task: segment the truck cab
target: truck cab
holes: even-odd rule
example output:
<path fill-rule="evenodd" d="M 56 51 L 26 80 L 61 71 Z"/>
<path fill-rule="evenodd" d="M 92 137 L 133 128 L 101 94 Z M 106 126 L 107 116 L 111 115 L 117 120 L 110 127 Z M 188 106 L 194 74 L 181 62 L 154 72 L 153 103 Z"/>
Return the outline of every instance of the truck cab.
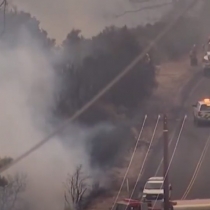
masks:
<path fill-rule="evenodd" d="M 164 177 L 152 177 L 150 178 L 149 178 L 144 187 L 142 199 L 145 202 L 151 202 L 155 200 L 156 201 L 163 201 L 164 199 Z M 171 192 L 172 188 L 170 184 L 169 186 L 169 199 L 171 196 Z"/>

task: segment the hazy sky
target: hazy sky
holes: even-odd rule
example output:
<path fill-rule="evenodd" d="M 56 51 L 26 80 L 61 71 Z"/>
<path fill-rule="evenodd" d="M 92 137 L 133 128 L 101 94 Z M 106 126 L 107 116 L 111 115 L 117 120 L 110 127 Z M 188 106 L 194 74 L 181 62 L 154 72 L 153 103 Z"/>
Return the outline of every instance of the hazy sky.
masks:
<path fill-rule="evenodd" d="M 86 37 L 89 37 L 96 34 L 100 31 L 106 26 L 113 25 L 121 26 L 126 25 L 131 27 L 140 24 L 153 20 L 158 18 L 162 12 L 162 9 L 157 9 L 156 13 L 153 11 L 143 11 L 139 13 L 131 13 L 119 18 L 117 18 L 114 16 L 120 14 L 126 10 L 133 10 L 140 7 L 140 5 L 135 3 L 130 3 L 129 0 L 12 0 L 13 4 L 17 4 L 18 8 L 29 12 L 34 16 L 41 21 L 41 27 L 48 31 L 49 36 L 57 39 L 58 42 L 62 41 L 66 36 L 69 31 L 73 28 L 77 28 L 82 30 L 82 34 Z M 156 3 L 171 1 L 169 0 L 151 0 Z"/>

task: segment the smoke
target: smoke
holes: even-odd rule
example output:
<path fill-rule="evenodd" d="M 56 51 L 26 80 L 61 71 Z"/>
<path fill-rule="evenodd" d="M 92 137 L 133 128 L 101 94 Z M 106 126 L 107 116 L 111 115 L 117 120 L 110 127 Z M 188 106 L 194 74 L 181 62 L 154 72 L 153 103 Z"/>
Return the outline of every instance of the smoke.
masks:
<path fill-rule="evenodd" d="M 0 41 L 0 117 L 0 157 L 9 156 L 14 158 L 20 155 L 49 134 L 53 127 L 50 122 L 56 121 L 52 114 L 56 103 L 55 96 L 59 89 L 56 74 L 52 66 L 52 59 L 49 59 L 50 55 L 43 51 L 38 42 L 25 28 L 21 28 L 19 34 L 5 38 L 7 44 Z M 24 198 L 30 206 L 32 210 L 46 210 L 44 209 L 59 210 L 64 208 L 64 188 L 63 183 L 66 178 L 68 173 L 74 173 L 75 167 L 82 163 L 85 174 L 90 175 L 97 182 L 101 185 L 108 187 L 109 176 L 108 171 L 112 166 L 119 165 L 118 158 L 126 149 L 131 142 L 127 141 L 129 138 L 128 133 L 129 125 L 122 125 L 118 128 L 110 123 L 104 123 L 91 128 L 79 125 L 71 125 L 61 134 L 57 136 L 47 144 L 11 169 L 7 173 L 13 174 L 18 172 L 27 174 L 27 189 Z M 96 11 L 99 4 L 95 2 L 95 6 L 90 8 L 90 11 Z M 104 0 L 104 9 L 106 4 Z M 56 31 L 63 31 L 61 29 Z"/>
<path fill-rule="evenodd" d="M 23 29 L 17 39 L 18 46 L 10 48 L 0 41 L 0 100 L 0 151 L 1 157 L 8 156 L 15 158 L 40 140 L 48 134 L 52 128 L 49 122 L 52 118 L 51 114 L 55 103 L 54 98 L 54 94 L 56 87 L 56 82 L 53 68 L 48 61 L 48 56 L 44 54 L 39 48 L 39 44 Z M 63 208 L 63 183 L 66 179 L 67 173 L 73 173 L 77 164 L 82 164 L 86 173 L 90 173 L 88 155 L 85 150 L 84 139 L 85 135 L 78 133 L 74 135 L 71 135 L 64 141 L 73 142 L 68 148 L 63 143 L 64 140 L 57 136 L 51 142 L 47 144 L 7 172 L 13 174 L 18 172 L 27 174 L 27 190 L 24 197 L 34 210 L 45 210 L 43 209 L 59 210 Z M 82 139 L 76 143 L 76 137 Z"/>
<path fill-rule="evenodd" d="M 107 26 L 114 25 L 120 27 L 126 25 L 129 27 L 135 27 L 141 24 L 144 24 L 149 22 L 153 22 L 160 18 L 165 11 L 168 10 L 167 6 L 162 8 L 157 8 L 154 10 L 149 10 L 133 13 L 128 14 L 116 19 L 116 16 L 128 10 L 134 10 L 139 8 L 143 6 L 161 4 L 167 2 L 171 2 L 171 0 L 157 0 L 146 3 L 138 4 L 140 3 L 132 3 L 132 1 L 126 0 L 88 0 L 84 2 L 84 0 L 45 0 L 41 1 L 27 0 L 17 0 L 11 2 L 16 5 L 22 10 L 29 12 L 41 21 L 41 26 L 48 31 L 48 33 L 51 37 L 56 38 L 57 42 L 59 43 L 66 38 L 66 34 L 74 28 L 81 29 L 84 36 L 88 38 L 93 36 L 100 32 Z"/>
<path fill-rule="evenodd" d="M 0 157 L 8 156 L 14 158 L 20 155 L 49 134 L 59 119 L 55 119 L 53 113 L 56 102 L 56 95 L 60 88 L 56 72 L 53 68 L 51 55 L 47 54 L 40 46 L 39 42 L 24 27 L 19 29 L 14 45 L 8 45 L 10 37 L 4 42 L 0 41 L 0 126 Z M 89 127 L 78 124 L 71 125 L 41 148 L 19 163 L 4 173 L 9 174 L 22 173 L 27 175 L 27 187 L 24 198 L 32 210 L 47 210 L 45 209 L 58 210 L 63 209 L 64 205 L 64 183 L 69 173 L 73 174 L 77 166 L 82 164 L 84 173 L 93 179 L 88 180 L 93 184 L 97 183 L 101 187 L 109 187 L 109 178 L 108 169 L 117 165 L 118 156 L 125 150 L 131 141 L 126 141 L 130 138 L 128 133 L 129 125 L 124 125 L 116 126 L 109 123 L 103 123 L 93 127 Z"/>

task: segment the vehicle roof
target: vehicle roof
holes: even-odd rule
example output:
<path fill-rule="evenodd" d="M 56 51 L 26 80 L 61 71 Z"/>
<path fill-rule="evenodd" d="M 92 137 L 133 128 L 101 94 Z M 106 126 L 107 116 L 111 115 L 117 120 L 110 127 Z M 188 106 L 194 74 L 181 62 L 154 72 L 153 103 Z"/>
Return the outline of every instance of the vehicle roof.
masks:
<path fill-rule="evenodd" d="M 164 180 L 148 180 L 147 184 L 148 183 L 163 183 Z"/>
<path fill-rule="evenodd" d="M 164 177 L 151 177 L 147 180 L 149 181 L 152 180 L 150 181 L 155 180 L 161 180 L 159 181 L 164 180 Z"/>

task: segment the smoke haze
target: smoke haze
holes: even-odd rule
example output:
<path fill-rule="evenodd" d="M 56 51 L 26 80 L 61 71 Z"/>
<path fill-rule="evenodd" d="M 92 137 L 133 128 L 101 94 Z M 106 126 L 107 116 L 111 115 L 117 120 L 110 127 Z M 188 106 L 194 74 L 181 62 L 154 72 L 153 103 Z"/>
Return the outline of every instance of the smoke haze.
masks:
<path fill-rule="evenodd" d="M 102 30 L 107 26 L 114 25 L 120 27 L 126 25 L 129 27 L 134 27 L 140 24 L 144 24 L 149 22 L 153 22 L 160 18 L 162 14 L 166 11 L 167 7 L 160 8 L 156 8 L 156 10 L 148 10 L 135 13 L 131 13 L 121 17 L 117 19 L 115 16 L 122 13 L 127 10 L 134 10 L 141 7 L 138 3 L 132 3 L 128 0 L 61 0 L 45 0 L 41 1 L 27 0 L 10 0 L 13 4 L 17 5 L 19 9 L 29 12 L 39 20 L 41 21 L 41 27 L 48 31 L 50 37 L 56 38 L 58 43 L 65 39 L 67 34 L 74 28 L 82 30 L 82 34 L 86 37 L 90 37 L 96 34 Z M 141 6 L 153 5 L 171 2 L 171 0 L 156 0 L 145 4 L 141 4 Z"/>
<path fill-rule="evenodd" d="M 55 84 L 55 79 L 54 72 L 45 55 L 39 50 L 38 45 L 34 39 L 32 40 L 24 29 L 17 39 L 19 45 L 14 48 L 9 48 L 0 41 L 0 107 L 0 151 L 1 157 L 8 156 L 15 158 L 47 135 L 51 129 L 48 122 L 51 118 L 51 112 L 55 103 L 54 96 Z M 78 164 L 83 164 L 85 172 L 89 173 L 88 159 L 84 144 L 81 143 L 84 139 L 85 134 L 76 132 L 75 135 L 69 136 L 67 141 L 74 142 L 74 137 L 81 140 L 66 148 L 62 142 L 64 140 L 57 137 L 48 144 L 44 146 L 29 157 L 11 169 L 12 174 L 19 172 L 27 174 L 27 189 L 26 194 L 27 202 L 36 210 L 41 210 L 48 209 L 55 210 L 62 209 L 63 205 L 63 182 L 66 178 L 68 172 L 72 173 Z"/>
<path fill-rule="evenodd" d="M 43 138 L 51 131 L 52 127 L 49 122 L 52 120 L 52 113 L 55 103 L 55 92 L 59 89 L 54 70 L 49 62 L 49 55 L 44 54 L 35 39 L 32 39 L 24 28 L 16 38 L 18 44 L 11 48 L 0 42 L 0 117 L 0 157 L 9 156 L 13 158 L 17 157 Z M 63 134 L 56 137 L 47 144 L 7 172 L 15 173 L 16 172 L 27 173 L 27 189 L 25 198 L 32 210 L 59 210 L 63 208 L 64 201 L 63 197 L 64 191 L 63 183 L 68 173 L 73 173 L 76 166 L 82 164 L 87 175 L 91 175 L 94 179 L 102 181 L 102 184 L 106 183 L 105 174 L 100 169 L 100 165 L 97 161 L 101 161 L 105 170 L 111 166 L 107 162 L 107 154 L 109 154 L 109 162 L 114 162 L 114 156 L 119 153 L 119 145 L 124 145 L 125 135 L 122 131 L 121 138 L 118 131 L 111 138 L 105 135 L 116 128 L 109 124 L 103 124 L 90 129 L 80 125 L 71 125 Z M 36 1 L 32 0 L 18 0 L 17 3 L 19 8 L 29 12 L 41 21 L 41 26 L 47 30 L 51 37 L 54 37 L 61 41 L 65 38 L 66 34 L 73 28 L 80 28 L 85 36 L 92 36 L 102 30 L 105 26 L 113 24 L 119 26 L 123 25 L 134 26 L 139 24 L 145 20 L 139 18 L 149 12 L 132 14 L 119 19 L 114 22 L 113 15 L 119 14 L 128 9 L 135 9 L 136 5 L 131 4 L 127 1 L 115 0 L 87 0 L 85 5 L 83 0 L 63 0 L 58 4 L 59 1 L 53 0 Z M 110 146 L 117 138 L 117 141 L 114 146 Z M 89 144 L 94 144 L 94 151 Z M 100 135 L 103 130 L 103 136 Z"/>

